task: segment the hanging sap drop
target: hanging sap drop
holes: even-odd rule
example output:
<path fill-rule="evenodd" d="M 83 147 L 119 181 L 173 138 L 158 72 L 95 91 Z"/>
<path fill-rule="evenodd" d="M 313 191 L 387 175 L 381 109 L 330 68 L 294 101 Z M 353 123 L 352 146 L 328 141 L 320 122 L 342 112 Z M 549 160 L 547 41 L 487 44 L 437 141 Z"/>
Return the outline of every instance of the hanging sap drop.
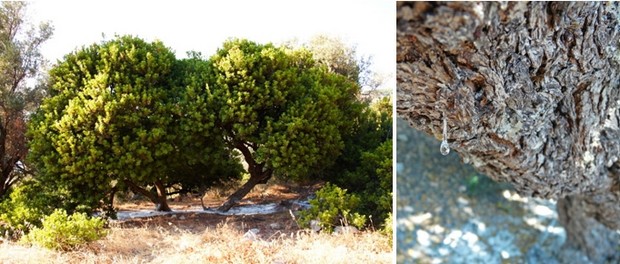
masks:
<path fill-rule="evenodd" d="M 442 155 L 448 155 L 450 151 L 450 148 L 448 143 L 446 139 L 442 140 L 440 147 L 440 151 Z"/>
<path fill-rule="evenodd" d="M 447 141 L 447 121 L 444 114 L 443 122 L 442 141 L 440 147 L 440 151 L 442 155 L 448 155 L 450 151 L 450 149 L 449 145 Z"/>

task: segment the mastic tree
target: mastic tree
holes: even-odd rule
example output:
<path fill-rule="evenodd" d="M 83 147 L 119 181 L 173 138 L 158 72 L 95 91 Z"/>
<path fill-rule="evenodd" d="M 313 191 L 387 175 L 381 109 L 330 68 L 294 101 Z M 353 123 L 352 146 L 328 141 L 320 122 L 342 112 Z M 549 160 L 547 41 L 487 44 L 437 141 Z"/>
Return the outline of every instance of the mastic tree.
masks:
<path fill-rule="evenodd" d="M 161 205 L 161 210 L 168 210 L 163 185 L 166 180 L 166 165 L 174 149 L 174 136 L 168 129 L 173 126 L 174 118 L 171 114 L 172 84 L 170 80 L 175 59 L 174 54 L 160 42 L 148 43 L 137 38 L 126 36 L 117 39 L 83 48 L 68 55 L 50 71 L 50 98 L 45 100 L 31 124 L 31 158 L 38 166 L 40 179 L 46 179 L 66 188 L 74 195 L 72 202 L 76 204 L 82 202 L 94 207 L 106 196 L 111 199 L 113 187 L 121 182 L 138 191 L 140 183 L 149 182 L 155 184 L 159 193 L 157 202 Z"/>
<path fill-rule="evenodd" d="M 10 187 L 17 183 L 27 174 L 26 157 L 28 150 L 25 136 L 28 113 L 36 109 L 44 94 L 43 88 L 27 84 L 26 79 L 34 79 L 41 75 L 40 69 L 44 62 L 40 49 L 42 44 L 51 37 L 52 27 L 46 23 L 40 24 L 38 30 L 25 23 L 26 2 L 2 2 L 0 6 L 0 199 L 6 194 Z"/>
<path fill-rule="evenodd" d="M 558 216 L 567 233 L 566 245 L 580 249 L 594 262 L 617 262 L 620 258 L 617 231 L 620 227 L 620 111 L 620 56 L 619 49 L 620 29 L 618 3 L 604 2 L 542 2 L 476 3 L 468 2 L 436 3 L 401 3 L 397 6 L 397 112 L 413 127 L 446 140 L 446 145 L 454 150 L 467 162 L 496 181 L 510 182 L 522 195 L 558 199 Z"/>
<path fill-rule="evenodd" d="M 204 137 L 202 142 L 193 142 L 187 131 L 197 128 L 213 126 L 213 122 L 202 118 L 200 123 L 188 123 L 187 116 L 192 114 L 190 107 L 198 106 L 184 88 L 202 80 L 183 70 L 188 68 L 187 63 L 177 61 L 173 53 L 159 41 L 148 43 L 136 37 L 124 36 L 112 40 L 82 48 L 68 55 L 50 71 L 50 98 L 46 99 L 30 124 L 31 158 L 37 165 L 39 179 L 48 182 L 69 193 L 66 203 L 69 208 L 81 205 L 89 209 L 111 204 L 115 190 L 128 187 L 133 191 L 144 195 L 156 204 L 158 210 L 170 210 L 166 202 L 167 186 L 182 181 L 188 183 L 188 174 L 197 177 L 213 177 L 212 173 L 223 172 L 216 170 L 196 172 L 213 164 L 227 164 L 229 157 L 222 143 L 218 144 L 208 139 L 219 137 Z M 204 147 L 210 145 L 199 151 L 186 151 L 193 144 Z M 146 186 L 153 186 L 153 193 Z"/>
<path fill-rule="evenodd" d="M 316 64 L 308 51 L 302 49 L 294 50 L 269 44 L 259 44 L 245 40 L 229 40 L 210 59 L 208 87 L 205 91 L 205 96 L 215 112 L 216 124 L 223 130 L 224 136 L 229 145 L 241 153 L 248 165 L 249 180 L 234 193 L 228 199 L 219 209 L 225 211 L 231 208 L 251 190 L 256 184 L 265 183 L 274 175 L 290 179 L 303 179 L 320 174 L 324 169 L 328 168 L 341 153 L 343 146 L 341 131 L 349 130 L 352 124 L 344 112 L 354 103 L 359 89 L 357 84 L 338 74 L 329 73 L 327 69 Z"/>
<path fill-rule="evenodd" d="M 195 192 L 202 193 L 207 189 L 219 185 L 226 185 L 241 179 L 241 174 L 243 170 L 239 153 L 226 145 L 222 131 L 215 123 L 215 110 L 201 93 L 207 85 L 209 63 L 198 52 L 188 52 L 188 58 L 177 61 L 175 69 L 175 78 L 181 88 L 177 107 L 181 112 L 179 116 L 178 125 L 174 128 L 178 137 L 175 143 L 179 150 L 176 161 L 169 164 L 170 173 L 175 178 L 168 183 L 176 188 L 181 187 L 178 192 L 182 193 Z"/>

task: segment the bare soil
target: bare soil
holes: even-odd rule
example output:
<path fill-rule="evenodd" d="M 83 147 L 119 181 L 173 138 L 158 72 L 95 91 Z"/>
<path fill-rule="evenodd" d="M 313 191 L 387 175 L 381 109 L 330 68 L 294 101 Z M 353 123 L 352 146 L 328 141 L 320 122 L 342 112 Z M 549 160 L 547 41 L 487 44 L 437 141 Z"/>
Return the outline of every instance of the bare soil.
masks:
<path fill-rule="evenodd" d="M 111 221 L 110 226 L 123 228 L 144 227 L 157 227 L 172 230 L 184 230 L 194 233 L 202 233 L 208 228 L 214 228 L 224 225 L 234 228 L 243 232 L 257 227 L 260 231 L 258 235 L 261 239 L 268 240 L 285 235 L 290 235 L 301 231 L 295 220 L 300 208 L 291 205 L 286 201 L 295 200 L 305 200 L 324 184 L 316 183 L 303 186 L 283 184 L 275 184 L 257 187 L 241 201 L 240 205 L 262 204 L 275 203 L 281 206 L 281 211 L 271 214 L 241 215 L 223 215 L 182 211 L 202 206 L 199 197 L 179 196 L 168 201 L 173 211 L 178 211 L 178 213 Z M 154 206 L 151 202 L 144 200 L 132 202 L 124 202 L 114 205 L 120 210 L 136 211 L 141 210 L 153 210 Z M 226 200 L 226 195 L 218 195 L 208 192 L 203 198 L 204 206 L 211 208 L 217 207 Z"/>

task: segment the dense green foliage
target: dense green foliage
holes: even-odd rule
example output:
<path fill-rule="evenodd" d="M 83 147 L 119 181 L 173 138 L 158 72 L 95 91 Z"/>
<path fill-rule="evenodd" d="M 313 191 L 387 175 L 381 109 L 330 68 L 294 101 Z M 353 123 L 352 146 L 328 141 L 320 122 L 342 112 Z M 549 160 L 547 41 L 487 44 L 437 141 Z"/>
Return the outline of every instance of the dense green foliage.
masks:
<path fill-rule="evenodd" d="M 392 146 L 391 133 L 392 129 L 391 106 L 390 98 L 384 98 L 372 105 L 365 107 L 363 112 L 358 113 L 355 125 L 349 133 L 344 136 L 345 147 L 344 154 L 338 158 L 336 163 L 332 166 L 324 179 L 342 188 L 347 189 L 349 193 L 357 195 L 361 198 L 360 203 L 356 210 L 359 214 L 373 217 L 371 222 L 382 225 L 392 211 Z"/>
<path fill-rule="evenodd" d="M 362 208 L 360 212 L 368 215 L 372 215 L 374 220 L 379 220 L 381 224 L 392 211 L 392 141 L 391 139 L 384 142 L 374 150 L 366 152 L 362 154 L 360 167 L 351 172 L 354 176 L 348 176 L 355 179 L 364 180 L 365 185 L 364 189 L 357 192 L 363 198 L 362 203 Z"/>
<path fill-rule="evenodd" d="M 107 232 L 104 228 L 105 221 L 100 218 L 89 218 L 85 213 L 77 213 L 69 215 L 63 209 L 57 209 L 51 214 L 43 219 L 42 228 L 34 227 L 30 233 L 22 238 L 22 242 L 35 244 L 46 248 L 58 250 L 72 250 L 89 242 L 98 240 L 106 236 Z"/>
<path fill-rule="evenodd" d="M 162 43 L 147 43 L 137 38 L 123 37 L 100 45 L 94 44 L 68 55 L 50 71 L 50 98 L 44 101 L 29 130 L 32 139 L 30 158 L 39 166 L 39 177 L 72 191 L 76 203 L 84 203 L 95 208 L 115 184 L 124 179 L 141 182 L 152 181 L 165 178 L 166 165 L 174 151 L 173 134 L 168 129 L 173 126 L 174 120 L 170 110 L 171 87 L 170 78 L 175 57 Z"/>
<path fill-rule="evenodd" d="M 32 180 L 27 180 L 19 183 L 15 188 L 12 188 L 7 198 L 0 202 L 0 233 L 8 235 L 16 238 L 27 232 L 32 228 L 41 225 L 41 219 L 46 215 L 50 214 L 54 209 L 52 206 L 54 200 L 58 201 L 56 197 L 44 194 L 44 187 L 39 182 Z"/>
<path fill-rule="evenodd" d="M 358 195 L 361 199 L 358 210 L 360 214 L 372 217 L 373 223 L 384 225 L 384 221 L 391 221 L 388 214 L 392 212 L 392 140 L 392 109 L 391 98 L 385 97 L 378 100 L 374 103 L 358 101 L 345 109 L 344 116 L 349 119 L 351 125 L 340 130 L 344 146 L 342 154 L 337 157 L 336 161 L 321 174 L 321 178 L 330 182 L 342 188 L 347 189 L 349 193 Z M 317 36 L 304 46 L 311 51 L 316 62 L 327 67 L 330 72 L 337 73 L 359 83 L 357 87 L 376 88 L 368 71 L 369 59 L 358 59 L 354 47 L 347 47 L 340 39 L 323 36 Z"/>
<path fill-rule="evenodd" d="M 252 160 L 261 172 L 273 170 L 276 175 L 295 178 L 302 178 L 311 172 L 322 169 L 340 155 L 343 146 L 340 134 L 342 128 L 348 126 L 348 119 L 342 110 L 353 102 L 357 89 L 356 85 L 339 75 L 329 73 L 323 68 L 314 66 L 311 54 L 304 50 L 292 50 L 274 46 L 270 44 L 263 45 L 244 40 L 227 41 L 210 60 L 211 65 L 208 97 L 214 107 L 218 124 L 223 130 L 231 145 L 240 150 L 247 160 Z"/>
<path fill-rule="evenodd" d="M 154 184 L 158 190 L 158 198 L 150 198 L 164 210 L 168 210 L 165 198 L 165 187 L 180 182 L 192 185 L 198 185 L 238 177 L 240 168 L 237 161 L 224 147 L 217 136 L 202 137 L 200 141 L 195 141 L 190 132 L 196 129 L 209 130 L 213 122 L 202 118 L 198 124 L 185 117 L 194 113 L 193 108 L 200 107 L 193 99 L 191 92 L 185 93 L 185 86 L 197 86 L 205 81 L 181 70 L 189 68 L 191 61 L 177 61 L 173 53 L 160 42 L 148 43 L 138 38 L 125 36 L 104 43 L 91 45 L 68 55 L 50 71 L 50 98 L 46 99 L 30 123 L 31 151 L 30 157 L 39 170 L 38 179 L 71 192 L 65 201 L 65 208 L 70 209 L 80 204 L 86 206 L 87 211 L 109 204 L 115 189 L 123 189 L 125 184 L 144 194 L 150 194 L 142 188 Z"/>
<path fill-rule="evenodd" d="M 208 62 L 203 59 L 199 53 L 189 53 L 189 58 L 178 61 L 175 70 L 175 78 L 182 89 L 179 96 L 177 124 L 175 128 L 177 152 L 175 160 L 169 163 L 170 175 L 174 175 L 174 179 L 169 183 L 180 184 L 183 188 L 183 192 L 200 191 L 213 186 L 225 184 L 241 179 L 241 174 L 243 170 L 238 153 L 227 146 L 220 127 L 216 126 L 215 112 L 213 107 L 201 94 L 207 85 Z"/>
<path fill-rule="evenodd" d="M 344 225 L 351 225 L 361 229 L 366 224 L 367 216 L 358 214 L 361 203 L 361 198 L 355 194 L 347 193 L 347 190 L 328 183 L 316 192 L 316 197 L 309 201 L 311 206 L 309 209 L 301 212 L 299 222 L 302 227 L 310 227 L 310 221 L 317 219 L 319 222 L 319 226 L 325 231 L 332 232 L 335 226 Z"/>
<path fill-rule="evenodd" d="M 208 60 L 197 53 L 190 53 L 187 59 L 179 60 L 160 42 L 148 43 L 135 37 L 125 36 L 86 47 L 68 55 L 50 71 L 50 96 L 33 116 L 29 128 L 31 159 L 38 169 L 37 180 L 50 198 L 47 203 L 72 213 L 76 211 L 89 212 L 101 208 L 112 210 L 109 206 L 115 192 L 129 188 L 148 197 L 163 210 L 167 210 L 166 195 L 171 185 L 182 191 L 200 191 L 211 186 L 240 179 L 239 155 L 248 163 L 249 180 L 221 208 L 233 204 L 257 184 L 266 182 L 273 176 L 288 180 L 324 180 L 331 181 L 317 195 L 312 208 L 301 217 L 306 221 L 318 218 L 326 230 L 343 222 L 362 227 L 370 216 L 378 224 L 390 218 L 392 195 L 392 178 L 391 105 L 388 97 L 371 106 L 359 100 L 359 85 L 348 75 L 341 74 L 325 66 L 327 61 L 315 62 L 312 53 L 304 49 L 293 49 L 243 40 L 229 40 Z M 23 216 L 5 222 L 17 225 L 35 215 L 48 214 L 49 207 L 36 205 L 44 211 L 18 214 Z M 6 208 L 17 212 L 23 206 L 16 197 Z"/>

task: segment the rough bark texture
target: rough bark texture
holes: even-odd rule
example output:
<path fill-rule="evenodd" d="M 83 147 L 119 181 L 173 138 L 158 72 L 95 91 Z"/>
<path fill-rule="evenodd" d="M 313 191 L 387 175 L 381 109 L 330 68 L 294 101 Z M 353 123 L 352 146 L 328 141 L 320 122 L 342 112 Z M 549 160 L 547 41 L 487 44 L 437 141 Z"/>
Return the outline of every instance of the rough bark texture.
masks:
<path fill-rule="evenodd" d="M 605 2 L 536 2 L 480 3 L 462 2 L 440 3 L 399 3 L 397 9 L 397 112 L 414 127 L 441 139 L 443 118 L 448 122 L 447 142 L 464 160 L 495 180 L 511 182 L 521 194 L 538 197 L 573 200 L 560 202 L 563 223 L 571 223 L 571 215 L 579 215 L 574 221 L 596 220 L 611 229 L 620 229 L 620 175 L 618 171 L 620 151 L 620 124 L 619 29 L 618 3 Z M 592 225 L 567 224 L 568 237 L 593 260 L 605 254 L 618 254 L 605 249 L 592 249 L 598 245 L 588 239 L 577 239 Z"/>

